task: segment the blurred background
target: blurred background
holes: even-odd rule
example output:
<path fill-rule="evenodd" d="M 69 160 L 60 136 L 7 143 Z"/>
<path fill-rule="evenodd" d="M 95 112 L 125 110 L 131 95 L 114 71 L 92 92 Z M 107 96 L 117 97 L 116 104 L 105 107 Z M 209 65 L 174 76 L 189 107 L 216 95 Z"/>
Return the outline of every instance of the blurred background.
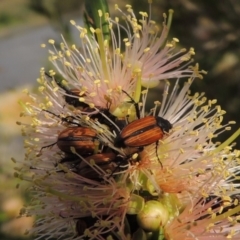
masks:
<path fill-rule="evenodd" d="M 24 235 L 25 229 L 30 228 L 33 222 L 32 218 L 17 219 L 19 211 L 29 198 L 25 189 L 26 183 L 20 183 L 20 187 L 16 188 L 19 181 L 13 177 L 14 163 L 11 158 L 20 161 L 24 160 L 23 140 L 21 136 L 20 126 L 16 125 L 16 121 L 24 121 L 19 116 L 21 110 L 18 103 L 20 99 L 27 102 L 27 98 L 21 91 L 26 88 L 35 90 L 36 85 L 36 78 L 38 77 L 40 68 L 49 66 L 47 49 L 41 49 L 40 44 L 45 43 L 51 38 L 59 41 L 61 33 L 69 42 L 74 41 L 78 44 L 78 33 L 73 31 L 69 23 L 70 18 L 82 23 L 83 0 L 0 0 L 0 143 L 0 240 L 32 239 Z M 231 132 L 227 132 L 219 141 L 224 140 L 239 128 L 240 106 L 240 30 L 239 26 L 240 20 L 240 1 L 232 0 L 213 1 L 190 0 L 154 0 L 152 10 L 153 19 L 160 23 L 163 21 L 162 14 L 171 8 L 175 10 L 172 26 L 169 37 L 177 37 L 182 47 L 194 47 L 196 52 L 195 62 L 199 62 L 201 68 L 209 72 L 203 79 L 195 81 L 192 87 L 192 92 L 205 92 L 207 97 L 211 99 L 217 99 L 222 108 L 227 111 L 225 122 L 232 120 L 238 121 Z M 114 2 L 123 7 L 126 3 L 132 4 L 136 13 L 142 10 L 147 11 L 148 7 L 147 0 L 109 1 L 110 12 L 113 12 Z M 240 149 L 240 137 L 236 144 L 236 148 Z M 153 99 L 158 94 L 154 92 Z"/>

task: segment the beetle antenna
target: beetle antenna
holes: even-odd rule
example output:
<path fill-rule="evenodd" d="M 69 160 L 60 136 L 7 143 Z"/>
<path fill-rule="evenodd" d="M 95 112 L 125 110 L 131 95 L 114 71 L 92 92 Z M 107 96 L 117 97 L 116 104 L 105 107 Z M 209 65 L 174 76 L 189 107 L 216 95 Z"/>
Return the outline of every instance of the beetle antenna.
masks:
<path fill-rule="evenodd" d="M 51 144 L 50 145 L 44 146 L 40 149 L 40 151 L 38 155 L 41 154 L 42 150 L 46 148 L 54 146 L 57 142 Z"/>
<path fill-rule="evenodd" d="M 140 119 L 140 112 L 139 107 L 137 102 L 135 102 L 135 100 L 124 90 L 121 91 L 123 92 L 131 99 L 131 103 L 133 103 L 136 111 L 137 118 Z"/>
<path fill-rule="evenodd" d="M 44 109 L 41 109 L 44 111 L 60 119 L 61 119 L 62 122 L 65 122 L 69 124 L 73 124 L 78 126 L 82 126 L 81 125 L 77 123 L 70 120 L 69 118 L 73 118 L 74 120 L 74 117 L 73 116 L 61 117 L 61 116 L 54 113 L 48 110 Z"/>

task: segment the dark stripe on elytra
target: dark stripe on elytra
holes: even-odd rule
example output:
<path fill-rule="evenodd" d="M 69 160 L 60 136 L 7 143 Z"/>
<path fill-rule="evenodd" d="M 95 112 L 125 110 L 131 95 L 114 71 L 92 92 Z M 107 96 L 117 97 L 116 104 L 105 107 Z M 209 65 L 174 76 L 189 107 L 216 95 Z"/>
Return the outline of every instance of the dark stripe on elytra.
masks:
<path fill-rule="evenodd" d="M 156 124 L 155 124 L 148 126 L 140 129 L 130 135 L 125 137 L 124 139 L 123 137 L 123 141 L 124 141 L 131 137 L 137 136 L 137 135 L 149 130 L 154 127 L 156 127 Z"/>

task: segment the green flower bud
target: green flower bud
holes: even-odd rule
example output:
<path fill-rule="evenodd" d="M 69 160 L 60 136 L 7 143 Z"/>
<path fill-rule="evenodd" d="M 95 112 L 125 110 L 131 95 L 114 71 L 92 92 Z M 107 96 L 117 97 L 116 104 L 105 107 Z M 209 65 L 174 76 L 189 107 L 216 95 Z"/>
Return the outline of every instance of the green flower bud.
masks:
<path fill-rule="evenodd" d="M 144 199 L 141 197 L 137 195 L 133 194 L 132 193 L 128 206 L 127 214 L 137 214 L 143 210 L 144 206 Z"/>
<path fill-rule="evenodd" d="M 155 231 L 159 230 L 159 228 L 163 226 L 167 223 L 169 216 L 169 215 L 168 211 L 164 205 L 157 201 L 153 200 L 146 202 L 144 209 L 137 215 L 137 220 L 139 225 L 146 231 Z"/>

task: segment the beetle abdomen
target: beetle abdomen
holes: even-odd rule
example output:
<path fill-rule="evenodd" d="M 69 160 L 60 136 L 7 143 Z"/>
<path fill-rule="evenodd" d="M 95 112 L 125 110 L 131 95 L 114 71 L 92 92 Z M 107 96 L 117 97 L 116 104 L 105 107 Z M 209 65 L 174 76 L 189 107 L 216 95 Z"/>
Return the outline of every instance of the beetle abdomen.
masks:
<path fill-rule="evenodd" d="M 141 147 L 149 145 L 163 138 L 163 132 L 162 130 L 157 124 L 156 118 L 152 116 L 148 116 L 141 119 L 136 120 L 132 122 L 125 127 L 124 128 L 120 134 L 120 135 L 117 140 L 116 138 L 115 146 L 122 145 L 130 147 Z"/>
<path fill-rule="evenodd" d="M 126 136 L 130 136 L 130 135 L 147 127 L 156 126 L 157 124 L 155 117 L 151 116 L 148 116 L 140 119 L 138 119 L 130 123 L 122 129 L 120 136 L 121 134 L 122 138 L 125 138 Z"/>
<path fill-rule="evenodd" d="M 163 138 L 163 132 L 159 127 L 155 126 L 151 126 L 151 129 L 149 129 L 146 131 L 138 131 L 126 138 L 125 137 L 124 143 L 127 145 L 125 146 L 134 147 L 141 147 L 149 145 L 156 142 L 161 139 Z"/>
<path fill-rule="evenodd" d="M 92 137 L 80 137 L 70 140 L 64 139 L 58 140 L 57 145 L 62 151 L 67 153 L 71 153 L 71 147 L 74 147 L 77 153 L 82 154 L 82 155 L 89 154 L 89 155 L 94 153 L 95 145 Z"/>
<path fill-rule="evenodd" d="M 71 153 L 71 147 L 75 148 L 76 152 L 82 155 L 90 155 L 94 153 L 96 145 L 95 142 L 97 135 L 95 131 L 89 128 L 83 127 L 70 127 L 65 129 L 59 134 L 57 142 L 57 147 L 58 145 L 59 149 L 66 153 Z"/>

